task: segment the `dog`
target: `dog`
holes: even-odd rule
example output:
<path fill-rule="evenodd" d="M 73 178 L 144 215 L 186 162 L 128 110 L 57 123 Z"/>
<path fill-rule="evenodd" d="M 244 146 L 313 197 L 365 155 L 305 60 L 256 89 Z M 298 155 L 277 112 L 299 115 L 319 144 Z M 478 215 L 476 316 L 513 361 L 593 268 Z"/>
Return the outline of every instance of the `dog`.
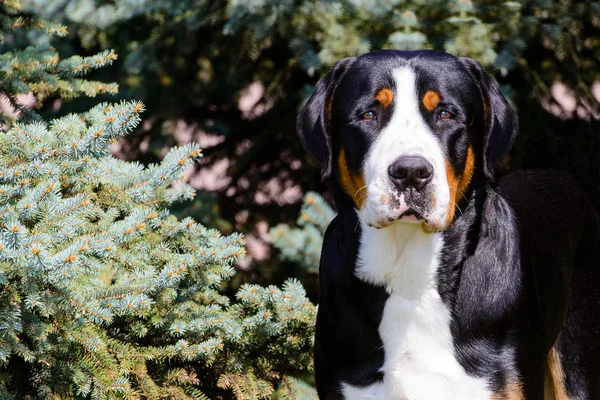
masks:
<path fill-rule="evenodd" d="M 511 147 L 518 132 L 518 119 L 497 85 L 478 62 L 439 51 L 406 51 L 382 50 L 338 61 L 322 79 L 298 117 L 297 131 L 305 148 L 320 163 L 322 177 L 331 190 L 338 213 L 324 234 L 320 268 L 320 287 L 314 356 L 317 391 L 321 399 L 443 400 L 600 399 L 600 238 L 595 210 L 585 194 L 568 174 L 551 170 L 518 171 L 497 180 L 494 167 Z"/>

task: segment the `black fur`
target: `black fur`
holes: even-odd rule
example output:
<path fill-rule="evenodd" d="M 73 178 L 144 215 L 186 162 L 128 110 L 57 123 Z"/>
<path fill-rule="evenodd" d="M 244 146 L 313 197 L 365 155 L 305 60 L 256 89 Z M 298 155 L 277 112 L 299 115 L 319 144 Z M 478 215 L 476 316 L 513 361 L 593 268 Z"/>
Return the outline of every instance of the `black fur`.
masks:
<path fill-rule="evenodd" d="M 490 77 L 479 63 L 471 59 L 465 58 L 458 59 L 468 68 L 479 88 L 481 97 L 487 109 L 484 116 L 485 124 L 485 132 L 483 142 L 482 154 L 483 158 L 483 169 L 486 176 L 489 180 L 494 180 L 494 166 L 508 151 L 514 142 L 518 131 L 518 120 L 515 113 L 510 106 L 501 92 L 497 82 Z"/>
<path fill-rule="evenodd" d="M 307 150 L 322 166 L 322 175 L 324 180 L 330 176 L 332 168 L 332 145 L 331 122 L 328 114 L 330 110 L 327 103 L 332 99 L 336 88 L 344 74 L 348 66 L 352 64 L 355 58 L 348 58 L 337 61 L 325 77 L 321 79 L 311 97 L 301 112 L 297 124 L 297 132 L 304 146 Z"/>
<path fill-rule="evenodd" d="M 417 70 L 419 95 L 432 88 L 443 94 L 443 106 L 457 116 L 454 123 L 439 124 L 434 113 L 421 107 L 423 118 L 439 136 L 440 143 L 453 168 L 460 172 L 466 168 L 465 156 L 470 146 L 475 152 L 475 172 L 458 205 L 454 220 L 443 232 L 444 243 L 437 280 L 440 296 L 452 313 L 451 329 L 455 356 L 468 374 L 486 379 L 494 392 L 501 394 L 510 382 L 517 383 L 525 399 L 542 399 L 548 352 L 553 346 L 561 356 L 567 393 L 574 399 L 600 399 L 600 233 L 594 209 L 578 185 L 566 174 L 556 171 L 518 171 L 495 182 L 494 166 L 513 144 L 518 128 L 516 116 L 502 95 L 496 82 L 474 61 L 432 51 L 413 52 L 381 51 L 339 61 L 321 82 L 299 117 L 298 132 L 306 148 L 322 165 L 323 176 L 332 190 L 338 212 L 325 234 L 320 267 L 320 291 L 315 348 L 315 368 L 318 393 L 321 399 L 341 399 L 340 381 L 361 387 L 383 378 L 380 370 L 385 356 L 378 330 L 388 293 L 383 289 L 361 281 L 354 274 L 361 231 L 352 195 L 344 191 L 334 173 L 337 165 L 332 161 L 342 148 L 346 152 L 350 169 L 359 172 L 366 153 L 377 134 L 389 120 L 394 104 L 384 108 L 372 101 L 376 88 L 392 86 L 388 72 L 400 65 L 410 65 Z M 376 123 L 359 121 L 355 116 L 374 109 L 378 117 Z M 508 350 L 516 351 L 517 360 L 507 357 Z"/>

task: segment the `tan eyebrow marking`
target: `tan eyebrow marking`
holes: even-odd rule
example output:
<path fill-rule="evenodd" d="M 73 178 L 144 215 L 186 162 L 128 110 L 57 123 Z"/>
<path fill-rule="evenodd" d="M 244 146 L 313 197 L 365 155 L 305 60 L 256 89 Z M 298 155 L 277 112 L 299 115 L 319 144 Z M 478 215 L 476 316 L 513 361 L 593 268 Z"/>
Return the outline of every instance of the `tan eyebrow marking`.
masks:
<path fill-rule="evenodd" d="M 440 101 L 440 94 L 434 91 L 430 90 L 425 93 L 422 100 L 424 105 L 427 110 L 432 111 L 436 108 Z"/>
<path fill-rule="evenodd" d="M 375 97 L 377 101 L 378 101 L 383 105 L 381 106 L 386 107 L 390 105 L 393 99 L 393 93 L 389 88 L 386 88 L 382 89 L 377 93 Z"/>

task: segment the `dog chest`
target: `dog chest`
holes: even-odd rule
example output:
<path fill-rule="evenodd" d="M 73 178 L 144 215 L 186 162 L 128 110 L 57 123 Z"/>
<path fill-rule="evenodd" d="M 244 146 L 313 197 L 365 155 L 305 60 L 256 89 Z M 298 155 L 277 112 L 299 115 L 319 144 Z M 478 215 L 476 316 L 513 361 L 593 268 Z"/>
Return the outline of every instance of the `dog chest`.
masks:
<path fill-rule="evenodd" d="M 384 349 L 383 381 L 366 387 L 356 387 L 344 384 L 343 389 L 344 398 L 349 400 L 358 399 L 422 400 L 435 399 L 489 399 L 492 394 L 485 380 L 468 375 L 456 359 L 450 326 L 451 320 L 450 312 L 439 295 L 436 280 L 439 252 L 443 243 L 441 235 L 421 234 L 419 230 L 410 229 L 403 225 L 396 233 L 369 229 L 365 230 L 359 253 L 359 261 L 356 272 L 358 277 L 371 283 L 385 286 L 390 293 L 384 309 L 379 331 Z"/>

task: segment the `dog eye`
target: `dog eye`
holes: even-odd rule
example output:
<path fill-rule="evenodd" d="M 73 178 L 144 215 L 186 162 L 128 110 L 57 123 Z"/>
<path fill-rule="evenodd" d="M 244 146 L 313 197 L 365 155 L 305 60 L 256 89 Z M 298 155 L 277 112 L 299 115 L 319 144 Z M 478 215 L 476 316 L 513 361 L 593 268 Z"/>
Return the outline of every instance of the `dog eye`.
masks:
<path fill-rule="evenodd" d="M 376 115 L 371 111 L 370 111 L 363 114 L 362 114 L 361 118 L 364 120 L 377 120 Z"/>
<path fill-rule="evenodd" d="M 453 116 L 450 112 L 443 110 L 439 112 L 437 117 L 438 119 L 442 119 L 446 120 L 454 118 L 453 117 Z"/>

